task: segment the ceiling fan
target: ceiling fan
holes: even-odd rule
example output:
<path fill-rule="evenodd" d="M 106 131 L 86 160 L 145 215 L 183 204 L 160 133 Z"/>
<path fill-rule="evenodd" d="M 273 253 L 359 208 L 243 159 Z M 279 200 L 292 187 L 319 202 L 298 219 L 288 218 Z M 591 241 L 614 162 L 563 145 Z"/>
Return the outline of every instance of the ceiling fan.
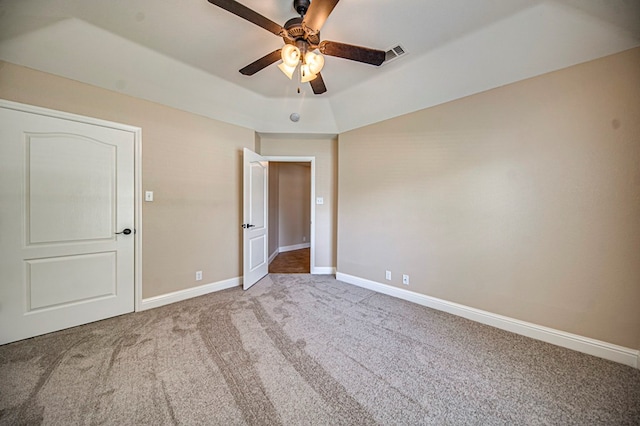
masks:
<path fill-rule="evenodd" d="M 281 59 L 283 61 L 278 67 L 291 79 L 295 70 L 300 64 L 300 71 L 301 82 L 309 82 L 315 95 L 322 94 L 327 90 L 320 72 L 324 64 L 324 59 L 321 55 L 313 53 L 316 49 L 323 54 L 378 66 L 385 61 L 385 51 L 332 41 L 320 41 L 320 30 L 326 20 L 335 7 L 339 0 L 293 0 L 293 6 L 300 16 L 290 19 L 282 26 L 234 0 L 207 0 L 212 4 L 265 29 L 282 38 L 286 45 L 268 54 L 239 70 L 242 74 L 250 76 Z"/>

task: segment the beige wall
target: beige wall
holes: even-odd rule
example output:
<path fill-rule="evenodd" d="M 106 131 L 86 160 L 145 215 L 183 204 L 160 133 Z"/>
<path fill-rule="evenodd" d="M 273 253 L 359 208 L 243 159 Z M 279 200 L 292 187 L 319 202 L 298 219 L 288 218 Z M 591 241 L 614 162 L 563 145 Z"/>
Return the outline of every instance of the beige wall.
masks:
<path fill-rule="evenodd" d="M 84 84 L 0 61 L 0 98 L 142 127 L 142 158 L 143 190 L 154 190 L 154 202 L 143 204 L 143 297 L 147 298 L 204 284 L 241 276 L 241 156 L 243 147 L 254 148 L 255 140 L 254 131 Z M 195 281 L 195 270 L 203 270 L 203 281 Z"/>
<path fill-rule="evenodd" d="M 411 275 L 409 290 L 633 348 L 640 348 L 640 94 L 640 48 L 497 89 L 339 135 L 340 142 L 331 137 L 263 135 L 256 141 L 254 131 L 0 61 L 0 98 L 138 126 L 143 129 L 143 189 L 155 192 L 155 202 L 143 204 L 143 297 L 150 297 L 241 275 L 241 148 L 258 146 L 262 155 L 316 156 L 316 196 L 324 197 L 325 205 L 316 206 L 316 267 L 336 266 L 336 245 L 339 253 L 338 271 L 384 283 L 384 269 L 393 270 L 392 285 L 399 286 L 402 273 Z M 337 198 L 339 193 L 339 243 L 336 236 Z M 194 271 L 204 270 L 204 281 L 194 282 Z M 340 182 L 338 193 L 338 154 Z"/>
<path fill-rule="evenodd" d="M 640 348 L 640 49 L 633 50 L 485 92 L 480 94 L 341 134 L 339 144 L 338 272 L 385 283 L 385 268 L 393 272 L 391 285 L 465 305 L 635 349 Z M 410 274 L 410 286 L 401 285 L 401 274 Z"/>
<path fill-rule="evenodd" d="M 311 219 L 310 214 L 311 192 L 311 175 L 309 162 L 305 164 L 293 163 L 280 163 L 279 172 L 279 214 L 279 247 L 284 247 L 302 244 L 310 242 L 310 227 Z"/>
<path fill-rule="evenodd" d="M 337 190 L 337 138 L 325 136 L 263 135 L 260 138 L 259 146 L 261 155 L 270 156 L 311 156 L 316 158 L 316 176 L 315 185 L 316 197 L 324 197 L 324 205 L 316 205 L 316 213 L 315 234 L 316 238 L 315 267 L 336 267 L 336 240 Z M 281 191 L 280 197 L 284 196 Z"/>
<path fill-rule="evenodd" d="M 268 220 L 269 224 L 269 245 L 268 249 L 269 256 L 276 254 L 280 245 L 279 242 L 279 167 L 281 163 L 271 162 L 269 165 L 269 201 L 268 199 L 269 207 L 269 216 Z"/>

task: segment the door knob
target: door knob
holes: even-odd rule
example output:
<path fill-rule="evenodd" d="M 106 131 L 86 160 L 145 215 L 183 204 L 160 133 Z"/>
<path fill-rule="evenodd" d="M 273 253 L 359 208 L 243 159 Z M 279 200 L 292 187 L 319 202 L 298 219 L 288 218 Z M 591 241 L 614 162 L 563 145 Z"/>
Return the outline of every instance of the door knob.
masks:
<path fill-rule="evenodd" d="M 116 234 L 121 234 L 128 235 L 132 233 L 131 229 L 127 228 L 126 227 L 123 231 L 115 233 Z"/>
<path fill-rule="evenodd" d="M 244 224 L 243 223 L 242 228 L 246 229 L 250 228 L 255 227 L 255 225 L 249 224 Z"/>

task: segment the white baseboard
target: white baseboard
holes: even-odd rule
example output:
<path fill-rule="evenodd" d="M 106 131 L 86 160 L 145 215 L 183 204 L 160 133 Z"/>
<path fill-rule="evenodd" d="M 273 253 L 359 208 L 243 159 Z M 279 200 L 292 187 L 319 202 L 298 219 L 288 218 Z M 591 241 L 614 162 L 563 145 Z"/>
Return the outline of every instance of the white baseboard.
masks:
<path fill-rule="evenodd" d="M 235 287 L 242 285 L 242 277 L 238 277 L 217 282 L 206 284 L 200 286 L 174 292 L 158 296 L 142 299 L 141 305 L 139 310 L 142 311 L 189 299 L 195 297 Z"/>
<path fill-rule="evenodd" d="M 500 315 L 444 300 L 350 275 L 337 272 L 336 279 L 343 282 L 372 290 L 381 293 L 472 320 L 481 323 L 563 347 L 630 366 L 636 368 L 640 368 L 640 351 L 566 332 Z"/>
<path fill-rule="evenodd" d="M 314 267 L 312 271 L 311 270 L 311 274 L 322 275 L 335 275 L 336 271 L 336 267 Z"/>
<path fill-rule="evenodd" d="M 278 252 L 281 253 L 296 250 L 308 248 L 310 248 L 310 243 L 304 243 L 300 244 L 292 245 L 289 246 L 279 247 Z"/>
<path fill-rule="evenodd" d="M 279 253 L 279 251 L 277 248 L 269 257 L 268 263 L 271 264 L 276 257 Z"/>

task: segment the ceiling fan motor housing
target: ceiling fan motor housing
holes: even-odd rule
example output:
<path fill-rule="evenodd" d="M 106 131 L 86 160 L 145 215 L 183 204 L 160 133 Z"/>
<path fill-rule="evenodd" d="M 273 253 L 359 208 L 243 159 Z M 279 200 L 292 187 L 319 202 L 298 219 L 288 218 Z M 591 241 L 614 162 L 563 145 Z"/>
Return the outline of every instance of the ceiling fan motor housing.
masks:
<path fill-rule="evenodd" d="M 282 52 L 294 50 L 298 58 L 302 57 L 303 64 L 306 68 L 305 75 L 301 72 L 301 81 L 310 83 L 314 94 L 318 95 L 323 93 L 327 90 L 320 72 L 324 61 L 323 55 L 327 55 L 378 66 L 384 62 L 386 55 L 384 51 L 333 41 L 326 41 L 320 42 L 320 30 L 339 0 L 293 0 L 293 7 L 300 16 L 288 20 L 283 27 L 235 0 L 208 0 L 208 2 L 264 29 L 282 38 L 285 44 L 283 48 L 275 50 L 239 70 L 241 74 L 250 76 L 283 58 Z M 287 64 L 286 68 L 280 68 L 290 78 L 295 64 Z M 321 55 L 309 55 L 316 49 L 320 50 Z M 285 65 L 283 61 L 278 67 Z"/>
<path fill-rule="evenodd" d="M 296 17 L 288 20 L 284 25 L 284 27 L 287 31 L 289 37 L 294 40 L 294 43 L 284 38 L 285 43 L 295 44 L 295 41 L 302 40 L 306 41 L 314 50 L 320 42 L 320 33 L 312 34 L 306 32 L 302 25 L 303 17 Z"/>

